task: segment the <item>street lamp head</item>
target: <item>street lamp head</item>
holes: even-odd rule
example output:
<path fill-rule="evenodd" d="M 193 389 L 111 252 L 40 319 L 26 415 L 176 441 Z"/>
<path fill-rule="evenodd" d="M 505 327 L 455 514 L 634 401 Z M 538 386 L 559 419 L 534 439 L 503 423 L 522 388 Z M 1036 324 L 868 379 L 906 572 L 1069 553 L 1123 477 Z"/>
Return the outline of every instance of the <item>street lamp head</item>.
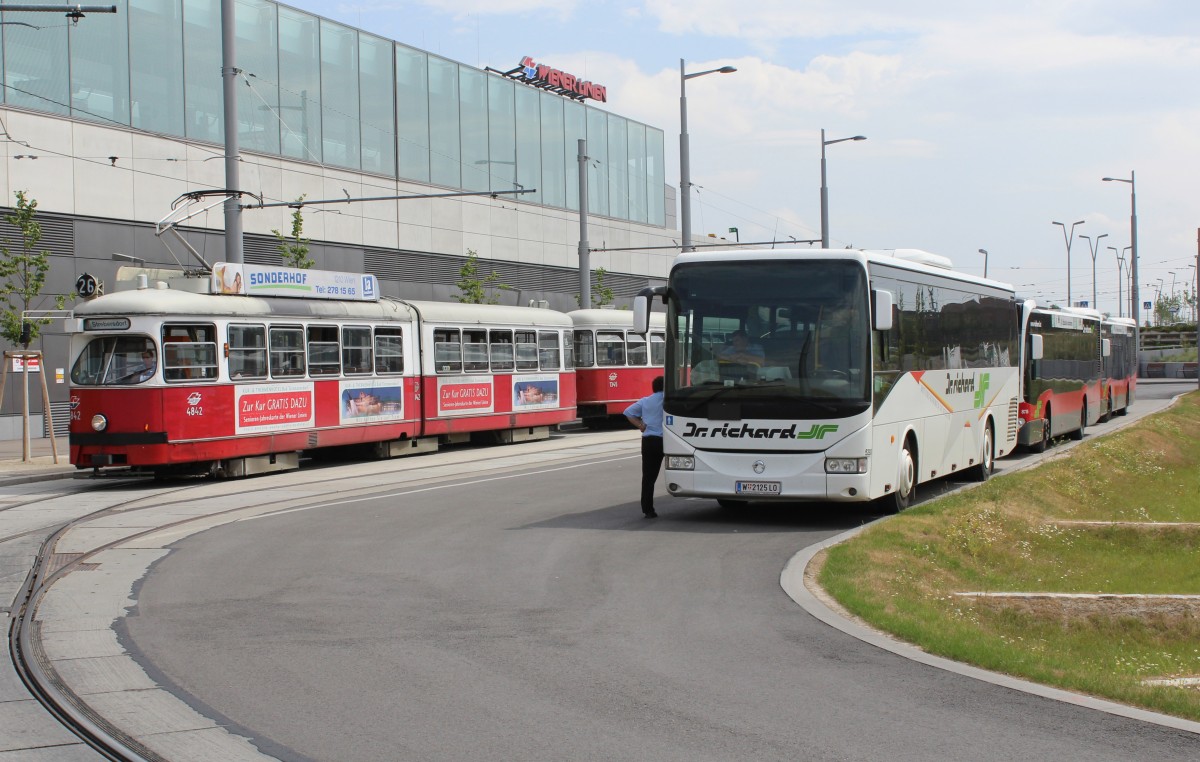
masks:
<path fill-rule="evenodd" d="M 867 140 L 866 136 L 860 135 L 856 135 L 858 136 L 854 136 L 850 139 L 854 141 L 858 141 Z"/>
<path fill-rule="evenodd" d="M 723 74 L 733 73 L 737 71 L 736 67 L 727 65 L 722 67 L 716 71 Z"/>
<path fill-rule="evenodd" d="M 978 253 L 980 253 L 986 255 L 988 254 L 987 250 L 980 248 L 979 250 L 978 248 Z"/>

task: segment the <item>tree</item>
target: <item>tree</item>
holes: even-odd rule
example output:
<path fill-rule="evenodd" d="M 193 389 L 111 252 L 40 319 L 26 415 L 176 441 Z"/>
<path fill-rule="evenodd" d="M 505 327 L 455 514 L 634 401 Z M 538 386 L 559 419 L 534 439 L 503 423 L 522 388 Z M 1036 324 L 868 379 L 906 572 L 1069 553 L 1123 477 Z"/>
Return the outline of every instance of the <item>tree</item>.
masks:
<path fill-rule="evenodd" d="M 499 303 L 499 297 L 489 289 L 510 290 L 510 286 L 497 282 L 501 276 L 494 270 L 481 280 L 478 276 L 479 270 L 478 256 L 476 251 L 467 249 L 467 259 L 460 269 L 460 279 L 456 283 L 461 293 L 452 297 L 460 303 L 475 304 L 495 304 Z"/>
<path fill-rule="evenodd" d="M 303 194 L 297 199 L 292 216 L 292 225 L 290 237 L 285 237 L 278 229 L 271 229 L 277 240 L 277 248 L 286 266 L 302 269 L 310 269 L 315 263 L 308 255 L 309 248 L 308 244 L 310 239 L 302 238 L 303 228 L 302 203 L 307 194 Z"/>
<path fill-rule="evenodd" d="M 595 282 L 591 290 L 591 308 L 599 308 L 613 303 L 615 296 L 612 288 L 605 286 L 604 281 L 607 270 L 601 267 L 594 270 Z M 575 298 L 578 305 L 582 306 L 580 294 L 576 293 Z"/>
<path fill-rule="evenodd" d="M 40 226 L 35 220 L 37 201 L 26 197 L 26 191 L 16 191 L 17 206 L 6 219 L 21 233 L 21 249 L 17 252 L 10 251 L 7 241 L 0 245 L 0 296 L 4 308 L 0 316 L 0 335 L 14 345 L 32 343 L 38 339 L 42 327 L 50 324 L 51 318 L 35 318 L 25 320 L 29 325 L 29 334 L 22 340 L 22 315 L 37 303 L 50 268 L 48 250 L 36 251 L 42 236 Z M 55 295 L 55 309 L 63 309 L 66 302 L 66 295 Z"/>

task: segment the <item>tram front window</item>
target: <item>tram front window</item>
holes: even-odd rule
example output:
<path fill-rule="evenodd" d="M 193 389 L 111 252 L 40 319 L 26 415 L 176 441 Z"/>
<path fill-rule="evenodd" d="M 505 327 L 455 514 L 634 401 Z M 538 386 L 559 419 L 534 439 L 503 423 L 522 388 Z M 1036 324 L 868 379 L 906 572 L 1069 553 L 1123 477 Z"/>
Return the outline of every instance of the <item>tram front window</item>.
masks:
<path fill-rule="evenodd" d="M 80 386 L 125 385 L 142 383 L 154 377 L 158 364 L 158 354 L 153 340 L 147 337 L 131 336 L 95 338 L 87 344 L 74 363 L 71 374 L 72 383 Z"/>

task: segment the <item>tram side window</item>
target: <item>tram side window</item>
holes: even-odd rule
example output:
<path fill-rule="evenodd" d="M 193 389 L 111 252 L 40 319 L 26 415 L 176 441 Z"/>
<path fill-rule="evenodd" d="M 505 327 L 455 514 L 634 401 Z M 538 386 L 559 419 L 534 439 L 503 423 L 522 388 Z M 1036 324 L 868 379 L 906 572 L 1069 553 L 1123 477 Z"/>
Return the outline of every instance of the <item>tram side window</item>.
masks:
<path fill-rule="evenodd" d="M 535 370 L 539 369 L 537 340 L 535 331 L 515 331 L 516 349 L 516 370 Z"/>
<path fill-rule="evenodd" d="M 654 366 L 665 367 L 666 351 L 665 333 L 650 333 L 650 364 Z"/>
<path fill-rule="evenodd" d="M 629 365 L 643 366 L 647 364 L 648 353 L 647 352 L 647 343 L 645 337 L 630 332 L 627 336 L 627 356 Z"/>
<path fill-rule="evenodd" d="M 434 359 L 436 373 L 462 373 L 462 355 L 459 329 L 434 329 Z"/>
<path fill-rule="evenodd" d="M 573 333 L 570 329 L 563 331 L 563 367 L 567 370 L 572 370 L 575 366 L 575 360 L 573 344 Z"/>
<path fill-rule="evenodd" d="M 463 339 L 463 349 L 464 371 L 469 372 L 486 372 L 489 368 L 489 352 L 487 340 L 487 331 L 483 329 L 466 329 L 462 331 Z"/>
<path fill-rule="evenodd" d="M 492 371 L 513 371 L 515 359 L 514 352 L 513 330 L 490 330 L 489 336 L 491 367 Z"/>
<path fill-rule="evenodd" d="M 371 374 L 373 365 L 371 333 L 370 327 L 364 326 L 344 326 L 342 330 L 342 362 L 344 373 L 348 375 Z"/>
<path fill-rule="evenodd" d="M 270 348 L 270 368 L 272 377 L 288 377 L 303 376 L 305 372 L 305 361 L 304 330 L 299 327 L 272 327 L 269 332 Z"/>
<path fill-rule="evenodd" d="M 164 378 L 169 382 L 203 380 L 216 380 L 218 372 L 216 336 L 215 326 L 211 324 L 168 324 L 163 327 L 163 356 Z"/>
<path fill-rule="evenodd" d="M 559 335 L 558 331 L 538 331 L 539 355 L 540 370 L 559 370 L 561 364 L 560 360 Z"/>
<path fill-rule="evenodd" d="M 228 361 L 230 378 L 234 380 L 253 378 L 264 378 L 267 374 L 266 328 L 262 325 L 229 325 L 227 333 L 229 350 Z"/>
<path fill-rule="evenodd" d="M 402 329 L 398 328 L 375 328 L 375 369 L 378 374 L 395 374 L 402 373 L 404 369 Z"/>
<path fill-rule="evenodd" d="M 623 334 L 617 331 L 597 331 L 597 365 L 602 367 L 625 366 L 625 342 Z"/>
<path fill-rule="evenodd" d="M 592 367 L 595 363 L 595 356 L 593 334 L 591 330 L 576 330 L 574 333 L 574 343 L 575 367 Z"/>
<path fill-rule="evenodd" d="M 338 327 L 334 325 L 311 325 L 307 327 L 309 376 L 336 375 L 340 374 L 340 347 L 338 339 Z"/>

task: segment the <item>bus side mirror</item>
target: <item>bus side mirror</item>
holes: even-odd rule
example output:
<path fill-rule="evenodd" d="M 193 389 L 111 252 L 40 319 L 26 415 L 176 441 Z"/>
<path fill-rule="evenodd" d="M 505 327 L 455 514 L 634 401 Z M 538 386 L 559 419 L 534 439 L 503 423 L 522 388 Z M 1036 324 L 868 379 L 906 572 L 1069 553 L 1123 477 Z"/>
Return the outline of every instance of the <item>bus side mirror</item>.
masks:
<path fill-rule="evenodd" d="M 1030 359 L 1035 361 L 1043 359 L 1043 337 L 1039 334 L 1030 334 Z"/>
<path fill-rule="evenodd" d="M 632 331 L 636 334 L 644 336 L 649 330 L 651 299 L 655 296 L 663 296 L 666 292 L 666 287 L 644 288 L 635 296 L 633 304 L 633 324 Z"/>
<path fill-rule="evenodd" d="M 1102 357 L 1106 358 L 1111 356 L 1111 339 L 1102 339 Z"/>
<path fill-rule="evenodd" d="M 884 290 L 873 290 L 872 306 L 873 310 L 872 321 L 873 329 L 877 331 L 890 331 L 893 326 L 893 313 L 892 294 Z"/>

